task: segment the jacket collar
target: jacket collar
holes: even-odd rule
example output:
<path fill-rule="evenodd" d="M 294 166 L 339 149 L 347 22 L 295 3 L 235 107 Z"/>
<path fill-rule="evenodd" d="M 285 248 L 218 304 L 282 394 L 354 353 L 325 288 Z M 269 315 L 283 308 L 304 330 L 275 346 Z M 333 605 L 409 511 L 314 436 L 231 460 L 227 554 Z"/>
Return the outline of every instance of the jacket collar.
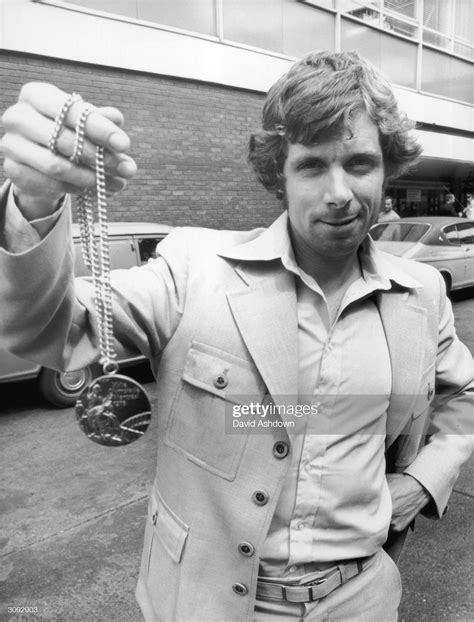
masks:
<path fill-rule="evenodd" d="M 244 262 L 256 262 L 280 260 L 285 267 L 292 272 L 296 273 L 300 270 L 295 261 L 288 229 L 289 225 L 288 214 L 286 210 L 275 220 L 269 228 L 256 231 L 256 236 L 250 240 L 218 252 L 219 256 Z M 389 290 L 394 283 L 406 289 L 423 287 L 423 285 L 392 260 L 391 256 L 378 250 L 371 238 L 367 236 L 360 246 L 359 253 L 360 262 L 364 279 L 374 285 L 374 289 Z"/>

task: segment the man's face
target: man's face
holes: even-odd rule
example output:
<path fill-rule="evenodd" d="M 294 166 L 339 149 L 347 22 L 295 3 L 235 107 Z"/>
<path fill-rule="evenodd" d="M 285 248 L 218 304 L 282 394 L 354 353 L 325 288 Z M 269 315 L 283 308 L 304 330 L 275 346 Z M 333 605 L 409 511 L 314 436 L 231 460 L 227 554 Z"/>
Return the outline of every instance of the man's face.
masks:
<path fill-rule="evenodd" d="M 376 222 L 380 207 L 384 177 L 383 157 L 377 128 L 365 113 L 361 113 L 354 121 L 350 129 L 309 147 L 299 143 L 290 144 L 283 170 L 285 180 L 286 200 L 295 252 L 304 255 L 328 259 L 354 255 L 371 226 Z"/>
<path fill-rule="evenodd" d="M 386 197 L 384 201 L 384 208 L 386 212 L 389 212 L 392 208 L 392 201 L 391 197 Z"/>

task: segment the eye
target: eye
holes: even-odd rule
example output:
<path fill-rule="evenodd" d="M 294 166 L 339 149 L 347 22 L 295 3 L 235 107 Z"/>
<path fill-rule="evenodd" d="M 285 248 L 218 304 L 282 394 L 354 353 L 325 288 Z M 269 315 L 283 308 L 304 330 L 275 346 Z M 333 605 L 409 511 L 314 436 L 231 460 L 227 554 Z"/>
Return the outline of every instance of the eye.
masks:
<path fill-rule="evenodd" d="M 320 160 L 314 159 L 309 159 L 300 163 L 297 167 L 299 171 L 310 172 L 318 172 L 324 170 L 324 164 Z"/>
<path fill-rule="evenodd" d="M 348 169 L 356 173 L 360 174 L 369 173 L 375 168 L 377 163 L 373 160 L 375 159 L 365 156 L 358 156 L 351 159 L 348 164 Z"/>

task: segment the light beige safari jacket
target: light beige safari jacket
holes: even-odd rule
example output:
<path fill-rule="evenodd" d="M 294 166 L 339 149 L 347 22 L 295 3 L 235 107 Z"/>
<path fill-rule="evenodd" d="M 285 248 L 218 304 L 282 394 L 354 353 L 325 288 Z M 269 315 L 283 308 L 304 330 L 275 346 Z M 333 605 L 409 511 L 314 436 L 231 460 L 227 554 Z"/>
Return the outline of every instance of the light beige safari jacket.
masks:
<path fill-rule="evenodd" d="M 122 343 L 133 345 L 151 360 L 158 384 L 158 465 L 150 500 L 137 597 L 147 621 L 218 622 L 252 620 L 260 553 L 274 512 L 289 462 L 280 444 L 292 446 L 285 428 L 273 428 L 266 434 L 229 434 L 223 422 L 231 404 L 245 402 L 248 397 L 269 401 L 274 396 L 297 396 L 298 374 L 296 295 L 293 275 L 284 270 L 272 246 L 272 227 L 248 232 L 177 229 L 159 246 L 160 257 L 144 266 L 113 273 L 115 334 Z M 428 266 L 382 254 L 377 258 L 413 281 L 414 287 L 395 287 L 377 297 L 391 359 L 393 383 L 388 418 L 389 470 L 408 472 L 419 480 L 433 496 L 436 515 L 442 516 L 460 467 L 469 455 L 473 386 L 472 358 L 455 334 L 452 311 L 439 272 Z M 73 284 L 69 215 L 65 210 L 55 227 L 41 243 L 27 252 L 16 256 L 0 249 L 1 345 L 20 356 L 60 369 L 84 367 L 97 357 L 97 335 L 91 283 L 81 280 Z M 428 427 L 428 442 L 420 448 L 420 440 Z M 439 400 L 431 410 L 435 389 Z M 226 383 L 216 380 L 224 374 Z"/>

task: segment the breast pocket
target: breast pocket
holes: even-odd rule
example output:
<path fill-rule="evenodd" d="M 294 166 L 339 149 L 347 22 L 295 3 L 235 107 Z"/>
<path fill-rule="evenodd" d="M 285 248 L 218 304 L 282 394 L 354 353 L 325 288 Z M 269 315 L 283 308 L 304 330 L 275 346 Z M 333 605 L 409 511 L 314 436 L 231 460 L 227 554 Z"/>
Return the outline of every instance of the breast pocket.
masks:
<path fill-rule="evenodd" d="M 232 355 L 214 347 L 198 342 L 193 341 L 187 355 L 180 386 L 175 397 L 165 439 L 167 444 L 183 454 L 190 460 L 213 473 L 228 480 L 235 478 L 249 431 L 231 434 L 226 427 L 226 417 L 232 417 L 232 404 L 244 404 L 261 400 L 265 392 L 265 386 L 255 366 L 247 360 Z"/>

